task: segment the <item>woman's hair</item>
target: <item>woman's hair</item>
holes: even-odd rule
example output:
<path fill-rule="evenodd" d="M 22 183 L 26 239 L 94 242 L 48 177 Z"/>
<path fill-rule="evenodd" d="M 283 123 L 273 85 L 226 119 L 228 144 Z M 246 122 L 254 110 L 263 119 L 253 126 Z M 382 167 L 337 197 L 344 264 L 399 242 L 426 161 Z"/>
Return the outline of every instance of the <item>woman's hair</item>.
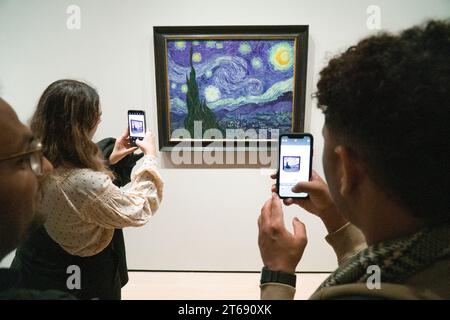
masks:
<path fill-rule="evenodd" d="M 91 141 L 91 135 L 100 118 L 99 96 L 95 89 L 84 83 L 73 80 L 58 80 L 49 85 L 43 93 L 38 103 L 37 109 L 31 120 L 31 129 L 42 142 L 44 154 L 55 167 L 64 166 L 79 168 L 88 168 L 97 171 L 103 171 L 108 172 L 102 155 L 97 145 Z"/>

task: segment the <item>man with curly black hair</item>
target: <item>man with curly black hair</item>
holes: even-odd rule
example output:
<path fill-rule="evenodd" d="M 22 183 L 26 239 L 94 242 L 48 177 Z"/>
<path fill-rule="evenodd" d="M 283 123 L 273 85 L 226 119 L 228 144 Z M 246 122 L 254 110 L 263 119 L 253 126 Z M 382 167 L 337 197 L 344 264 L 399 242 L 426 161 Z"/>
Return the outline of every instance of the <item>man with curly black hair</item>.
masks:
<path fill-rule="evenodd" d="M 337 254 L 339 266 L 322 284 L 313 295 L 311 299 L 450 299 L 450 198 L 447 194 L 450 188 L 450 20 L 429 22 L 425 25 L 408 29 L 398 35 L 382 34 L 366 38 L 329 62 L 321 72 L 316 97 L 325 116 L 323 164 L 328 185 L 314 172 L 311 182 L 297 184 L 293 190 L 297 192 L 308 192 L 310 196 L 307 200 L 284 199 L 286 206 L 295 203 L 321 218 L 330 233 L 326 238 Z M 295 291 L 295 269 L 305 249 L 307 236 L 304 226 L 296 217 L 293 222 L 294 235 L 285 228 L 280 200 L 275 193 L 262 209 L 259 221 L 259 245 L 264 265 L 261 284 L 262 299 L 281 298 L 293 298 Z"/>

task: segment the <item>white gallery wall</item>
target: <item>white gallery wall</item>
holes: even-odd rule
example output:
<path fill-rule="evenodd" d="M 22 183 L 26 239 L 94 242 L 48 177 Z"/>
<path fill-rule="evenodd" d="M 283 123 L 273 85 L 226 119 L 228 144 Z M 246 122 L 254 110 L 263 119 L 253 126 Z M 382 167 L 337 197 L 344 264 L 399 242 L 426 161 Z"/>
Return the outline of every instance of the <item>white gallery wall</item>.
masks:
<path fill-rule="evenodd" d="M 305 128 L 315 136 L 314 169 L 323 174 L 321 161 L 323 141 L 321 134 L 323 117 L 310 96 L 315 90 L 319 71 L 333 54 L 341 52 L 361 38 L 376 33 L 367 26 L 373 12 L 373 5 L 380 9 L 381 30 L 396 31 L 424 21 L 429 18 L 444 18 L 450 16 L 450 0 L 339 0 L 316 0 L 312 1 L 290 0 L 278 1 L 256 0 L 134 0 L 130 1 L 108 0 L 0 0 L 0 95 L 14 107 L 23 122 L 28 120 L 42 91 L 52 82 L 61 78 L 72 78 L 87 81 L 99 90 L 103 112 L 102 121 L 95 138 L 119 135 L 126 126 L 126 109 L 142 109 L 146 111 L 149 128 L 157 135 L 157 120 L 153 30 L 153 26 L 216 25 L 310 25 Z M 169 154 L 160 153 L 161 173 L 165 181 L 164 200 L 159 210 L 146 227 L 125 231 L 129 268 L 151 270 L 205 270 L 256 271 L 262 267 L 257 244 L 257 218 L 264 202 L 270 195 L 271 181 L 266 172 L 256 167 L 234 166 L 208 168 L 208 166 L 178 167 L 172 164 Z M 297 207 L 285 208 L 286 223 L 291 230 L 292 217 L 297 216 L 306 223 L 309 241 L 298 271 L 330 271 L 336 267 L 335 257 L 324 240 L 325 230 L 320 221 Z M 69 15 L 66 11 L 71 4 L 80 7 L 81 29 L 71 31 L 66 25 Z"/>

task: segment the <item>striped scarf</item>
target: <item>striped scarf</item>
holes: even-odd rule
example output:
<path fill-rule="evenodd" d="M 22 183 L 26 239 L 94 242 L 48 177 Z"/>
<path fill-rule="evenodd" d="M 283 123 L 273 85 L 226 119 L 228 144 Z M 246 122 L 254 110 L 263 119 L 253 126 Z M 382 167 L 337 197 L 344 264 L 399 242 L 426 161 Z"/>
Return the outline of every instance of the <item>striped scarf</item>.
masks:
<path fill-rule="evenodd" d="M 420 271 L 425 269 L 438 260 L 450 257 L 450 224 L 442 224 L 431 227 L 426 227 L 414 234 L 409 236 L 377 244 L 365 249 L 346 261 L 323 282 L 318 290 L 327 287 L 338 285 L 353 283 L 364 283 L 373 274 L 367 271 L 369 266 L 374 265 L 378 266 L 381 271 L 381 281 L 387 283 L 403 283 L 409 278 Z"/>

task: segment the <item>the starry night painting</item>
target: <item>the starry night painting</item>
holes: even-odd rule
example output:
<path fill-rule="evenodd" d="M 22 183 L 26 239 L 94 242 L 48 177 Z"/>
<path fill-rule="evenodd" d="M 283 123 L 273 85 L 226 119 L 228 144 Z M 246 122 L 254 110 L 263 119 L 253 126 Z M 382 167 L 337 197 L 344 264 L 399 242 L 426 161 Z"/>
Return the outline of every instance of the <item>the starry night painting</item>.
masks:
<path fill-rule="evenodd" d="M 168 38 L 165 42 L 165 87 L 166 93 L 165 124 L 169 137 L 174 130 L 184 128 L 194 136 L 194 121 L 202 121 L 202 131 L 210 129 L 218 129 L 226 136 L 227 129 L 257 130 L 264 129 L 278 129 L 280 134 L 291 132 L 300 125 L 293 122 L 298 120 L 298 96 L 303 93 L 295 91 L 304 89 L 299 84 L 298 74 L 303 70 L 299 65 L 302 59 L 298 56 L 307 53 L 298 44 L 299 38 L 291 37 L 226 37 L 194 38 L 186 36 L 172 39 Z"/>

